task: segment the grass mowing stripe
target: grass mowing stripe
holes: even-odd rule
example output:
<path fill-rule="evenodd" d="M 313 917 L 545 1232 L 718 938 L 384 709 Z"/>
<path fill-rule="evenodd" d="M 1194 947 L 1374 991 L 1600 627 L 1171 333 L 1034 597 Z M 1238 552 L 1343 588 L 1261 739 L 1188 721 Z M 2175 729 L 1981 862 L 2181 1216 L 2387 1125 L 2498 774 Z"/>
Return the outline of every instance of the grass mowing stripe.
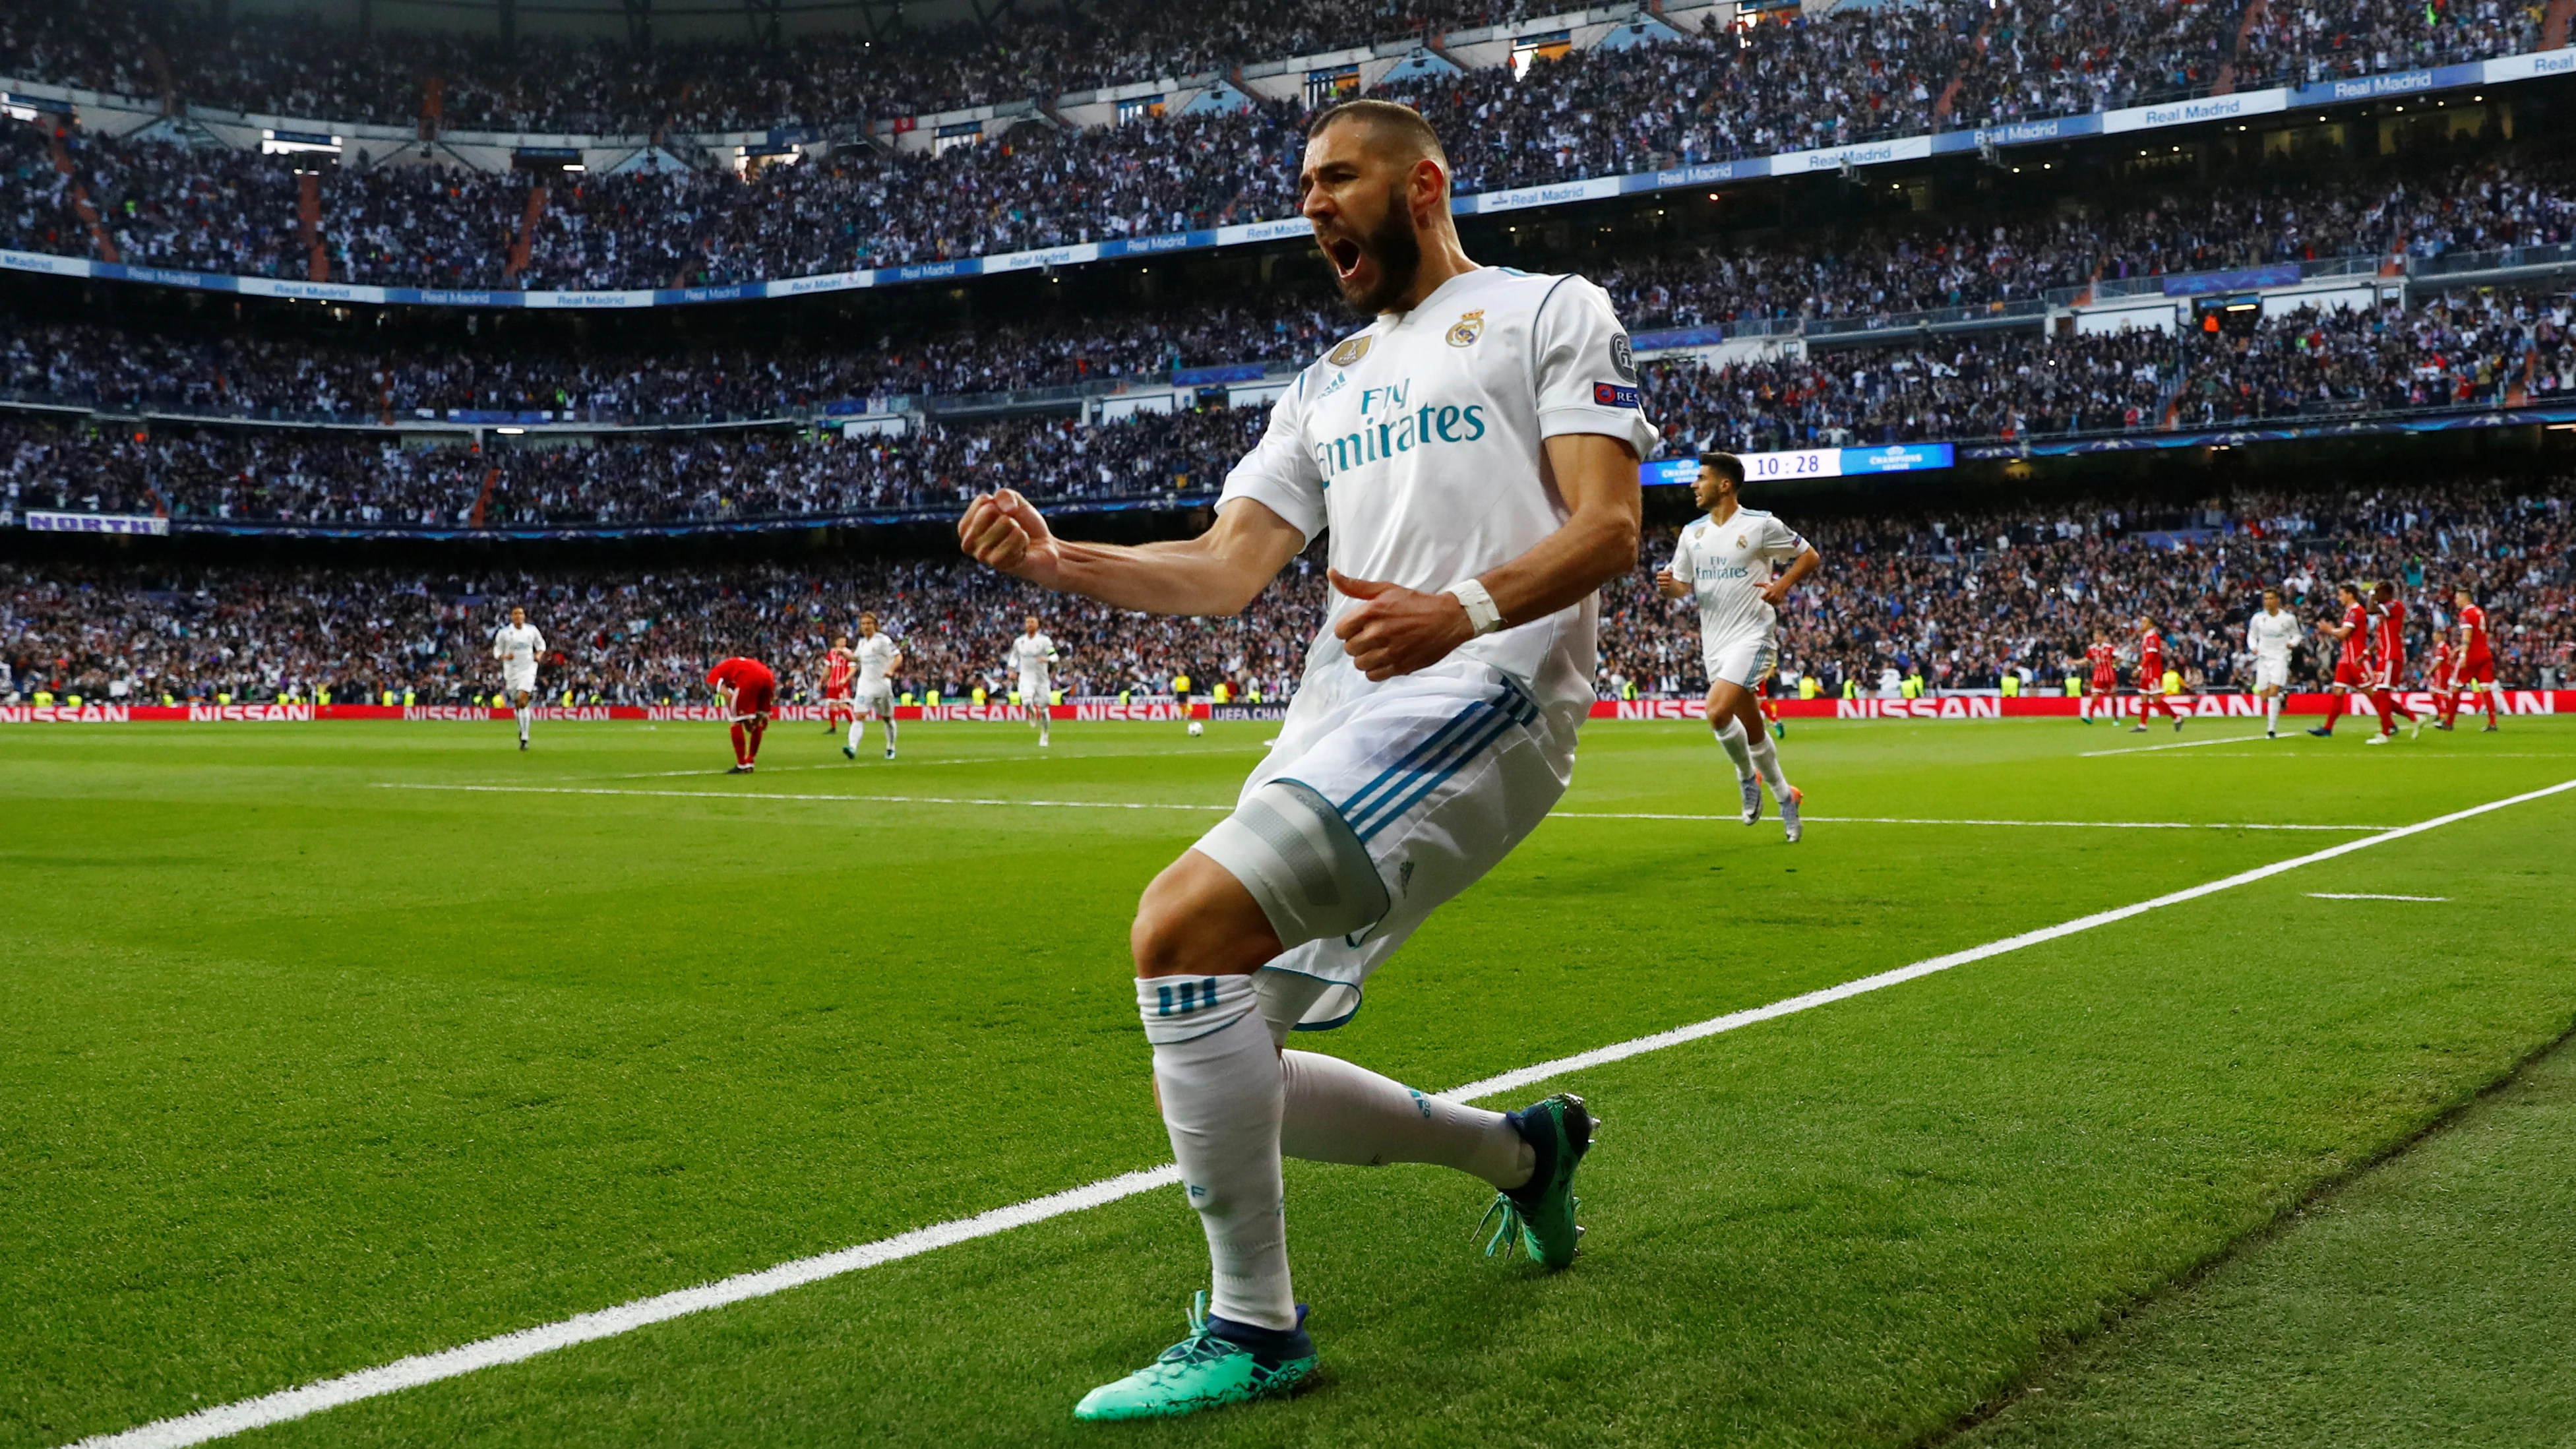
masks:
<path fill-rule="evenodd" d="M 178 1449 L 595 1340 L 717 1307 L 738 1303 L 1122 1200 L 1178 1183 L 1177 1169 L 1168 1163 L 898 1235 L 373 1368 L 76 1442 L 72 1449 Z M 2574 778 L 2152 898 L 1772 1003 L 1481 1079 L 1440 1095 L 1471 1101 L 1783 1017 L 2181 904 L 2506 808 L 2576 790 Z"/>
<path fill-rule="evenodd" d="M 944 805 L 1199 811 L 1231 811 L 1232 805 L 1174 804 L 1106 801 L 1028 800 L 985 798 L 768 792 L 760 791 L 736 792 L 379 782 L 376 788 L 451 792 L 653 797 L 715 800 L 770 799 L 797 801 L 839 801 L 869 803 L 915 803 Z"/>

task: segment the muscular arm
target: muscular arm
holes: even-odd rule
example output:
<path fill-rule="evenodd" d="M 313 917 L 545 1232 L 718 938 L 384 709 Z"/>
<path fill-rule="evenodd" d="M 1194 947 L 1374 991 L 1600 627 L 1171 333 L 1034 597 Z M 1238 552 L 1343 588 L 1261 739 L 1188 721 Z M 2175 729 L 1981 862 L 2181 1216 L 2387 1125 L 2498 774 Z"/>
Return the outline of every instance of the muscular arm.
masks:
<path fill-rule="evenodd" d="M 1791 591 L 1821 564 L 1820 552 L 1810 546 L 1792 563 L 1785 573 L 1764 588 L 1763 593 L 1764 600 L 1776 608 L 1784 602 Z"/>
<path fill-rule="evenodd" d="M 1194 539 L 1131 546 L 1079 543 L 1055 537 L 1037 510 L 1013 490 L 976 497 L 959 524 L 961 550 L 981 563 L 1048 589 L 1081 594 L 1118 608 L 1162 614 L 1225 615 L 1239 614 L 1305 545 L 1305 537 L 1270 508 L 1252 499 L 1238 498 L 1221 506 L 1214 526 Z"/>
<path fill-rule="evenodd" d="M 1559 492 L 1569 506 L 1569 517 L 1558 529 L 1522 555 L 1479 576 L 1507 627 L 1540 618 L 1581 602 L 1605 582 L 1636 566 L 1643 502 L 1634 454 L 1622 439 L 1596 434 L 1572 434 L 1548 438 L 1543 446 Z M 1356 665 L 1373 681 L 1409 673 L 1439 661 L 1474 636 L 1464 608 L 1452 594 L 1420 592 L 1390 583 L 1350 579 L 1335 572 L 1331 579 L 1338 590 L 1364 602 L 1336 623 L 1335 630 Z"/>

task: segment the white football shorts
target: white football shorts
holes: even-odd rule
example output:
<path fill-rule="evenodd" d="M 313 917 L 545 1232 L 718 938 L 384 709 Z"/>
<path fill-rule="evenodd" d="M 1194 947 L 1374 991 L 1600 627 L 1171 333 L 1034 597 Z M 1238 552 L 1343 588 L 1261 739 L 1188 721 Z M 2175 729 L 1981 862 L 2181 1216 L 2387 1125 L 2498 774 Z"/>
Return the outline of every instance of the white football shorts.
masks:
<path fill-rule="evenodd" d="M 1023 675 L 1018 680 L 1016 688 L 1024 705 L 1049 703 L 1051 696 L 1051 684 L 1048 677 Z"/>
<path fill-rule="evenodd" d="M 1579 710 L 1547 710 L 1517 681 L 1483 664 L 1454 660 L 1374 685 L 1346 666 L 1309 674 L 1268 756 L 1247 781 L 1235 812 L 1200 839 L 1195 848 L 1233 873 L 1259 901 L 1287 949 L 1261 976 L 1294 975 L 1325 983 L 1310 996 L 1298 991 L 1298 1029 L 1329 1030 L 1355 1015 L 1367 979 L 1435 909 L 1481 878 L 1542 821 L 1569 784 Z"/>
<path fill-rule="evenodd" d="M 504 668 L 504 689 L 511 694 L 524 692 L 533 693 L 536 687 L 536 671 L 533 666 L 521 668 Z"/>
<path fill-rule="evenodd" d="M 895 695 L 890 682 L 879 682 L 873 685 L 863 681 L 856 688 L 853 703 L 854 709 L 871 714 L 878 718 L 891 720 L 894 716 Z"/>
<path fill-rule="evenodd" d="M 1712 684 L 1721 680 L 1749 689 L 1755 681 L 1769 677 L 1777 661 L 1777 647 L 1773 639 L 1766 634 L 1704 644 L 1704 662 L 1707 675 Z"/>
<path fill-rule="evenodd" d="M 2288 660 L 2257 659 L 2254 671 L 2254 686 L 2258 689 L 2268 688 L 2286 690 L 2289 686 L 2290 669 Z"/>

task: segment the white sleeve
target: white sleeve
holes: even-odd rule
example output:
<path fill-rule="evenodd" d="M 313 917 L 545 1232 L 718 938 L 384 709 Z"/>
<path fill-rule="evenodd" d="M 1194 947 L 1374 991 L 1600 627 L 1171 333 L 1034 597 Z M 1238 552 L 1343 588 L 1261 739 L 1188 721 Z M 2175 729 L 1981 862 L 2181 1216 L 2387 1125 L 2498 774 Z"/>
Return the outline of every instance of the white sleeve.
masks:
<path fill-rule="evenodd" d="M 530 636 L 530 646 L 532 660 L 546 652 L 546 645 L 542 633 L 532 630 Z"/>
<path fill-rule="evenodd" d="M 1575 434 L 1602 434 L 1618 438 L 1630 445 L 1641 461 L 1650 456 L 1660 434 L 1644 415 L 1630 341 L 1603 290 L 1586 279 L 1570 276 L 1560 280 L 1541 303 L 1532 323 L 1531 346 L 1541 438 Z"/>
<path fill-rule="evenodd" d="M 1668 570 L 1676 579 L 1688 582 L 1693 578 L 1690 566 L 1690 529 L 1685 527 L 1677 537 L 1675 549 Z"/>
<path fill-rule="evenodd" d="M 1221 493 L 1219 508 L 1240 497 L 1262 503 L 1311 541 L 1325 529 L 1327 518 L 1322 474 L 1304 441 L 1303 418 L 1307 388 L 1322 385 L 1313 366 L 1300 374 L 1295 385 L 1272 404 L 1269 420 L 1260 442 L 1229 471 Z"/>
<path fill-rule="evenodd" d="M 1811 547 L 1805 539 L 1783 521 L 1774 516 L 1767 521 L 1763 546 L 1764 553 L 1775 562 L 1793 562 Z"/>
<path fill-rule="evenodd" d="M 497 660 L 508 658 L 508 647 L 504 638 L 504 631 L 497 630 L 492 637 L 491 648 L 491 656 Z"/>

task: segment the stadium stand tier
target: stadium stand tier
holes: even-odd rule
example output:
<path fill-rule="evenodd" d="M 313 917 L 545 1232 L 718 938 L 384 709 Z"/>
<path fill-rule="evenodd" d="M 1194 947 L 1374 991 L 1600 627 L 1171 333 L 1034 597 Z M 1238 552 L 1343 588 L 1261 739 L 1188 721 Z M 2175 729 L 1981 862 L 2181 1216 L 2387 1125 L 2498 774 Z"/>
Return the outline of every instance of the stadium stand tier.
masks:
<path fill-rule="evenodd" d="M 67 557 L 0 565 L 0 627 L 14 691 L 100 699 L 336 697 L 458 703 L 488 690 L 488 633 L 524 604 L 562 656 L 554 676 L 576 702 L 659 703 L 691 699 L 708 659 L 745 652 L 803 672 L 864 608 L 877 612 L 907 653 L 903 689 L 953 699 L 1008 687 L 1000 647 L 1024 611 L 1038 610 L 1065 653 L 1074 696 L 1165 695 L 1175 674 L 1276 700 L 1290 695 L 1327 596 L 1315 549 L 1238 617 L 1216 620 L 1151 618 L 1046 594 L 950 559 L 705 563 L 652 569 L 570 565 L 417 571 L 348 565 L 98 564 Z M 1846 505 L 1799 522 L 1827 562 L 1784 618 L 1783 675 L 1812 675 L 1826 694 L 1919 672 L 1929 690 L 1996 688 L 2006 671 L 2026 672 L 2030 689 L 2055 692 L 2097 630 L 2126 641 L 2142 613 L 2164 621 L 2169 655 L 2192 689 L 2244 689 L 2252 678 L 2241 625 L 2263 586 L 2284 586 L 2294 609 L 2313 620 L 2348 579 L 2389 579 L 2411 600 L 2417 633 L 2447 627 L 2452 589 L 2468 587 L 2490 613 L 2501 675 L 2514 687 L 2566 687 L 2576 663 L 2576 476 L 2464 478 L 2398 486 L 2245 491 L 2218 498 L 2104 497 L 1926 508 Z M 1706 688 L 1687 603 L 1656 598 L 1650 571 L 1672 552 L 1673 528 L 1649 535 L 1639 569 L 1603 592 L 1601 694 L 1692 697 Z M 2311 647 L 2299 659 L 2301 681 L 2321 683 L 2332 664 Z"/>

